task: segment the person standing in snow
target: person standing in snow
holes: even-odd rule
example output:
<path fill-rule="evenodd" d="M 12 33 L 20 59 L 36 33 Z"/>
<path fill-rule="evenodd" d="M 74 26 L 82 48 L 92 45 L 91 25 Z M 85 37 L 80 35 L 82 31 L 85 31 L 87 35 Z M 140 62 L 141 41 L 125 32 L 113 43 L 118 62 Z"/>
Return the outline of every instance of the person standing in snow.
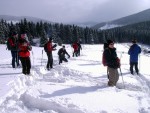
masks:
<path fill-rule="evenodd" d="M 137 45 L 137 42 L 134 38 L 132 41 L 132 45 L 129 49 L 128 53 L 130 56 L 130 71 L 132 75 L 134 74 L 133 69 L 134 66 L 135 68 L 135 70 L 138 76 L 139 73 L 138 64 L 138 56 L 141 52 L 141 49 L 139 45 Z"/>
<path fill-rule="evenodd" d="M 30 44 L 27 39 L 27 35 L 24 33 L 22 33 L 20 38 L 19 41 L 19 45 L 18 43 L 19 47 L 19 54 L 22 65 L 22 73 L 26 75 L 30 75 L 31 64 L 30 57 L 30 52 L 32 48 Z"/>
<path fill-rule="evenodd" d="M 63 47 L 59 49 L 58 53 L 59 57 L 59 64 L 63 62 L 62 61 L 68 62 L 69 61 L 65 58 L 65 54 L 69 55 L 68 56 L 69 59 L 70 57 L 70 56 L 67 52 L 65 48 L 65 46 L 63 46 Z"/>
<path fill-rule="evenodd" d="M 11 51 L 12 59 L 12 67 L 15 68 L 19 66 L 19 61 L 18 48 L 18 34 L 15 32 L 14 31 L 8 39 L 8 43 L 7 41 L 8 44 L 6 45 L 9 45 L 9 49 L 7 46 L 7 49 Z"/>
<path fill-rule="evenodd" d="M 107 66 L 108 73 L 108 77 L 109 81 L 108 82 L 108 86 L 116 86 L 116 84 L 119 79 L 119 74 L 117 68 L 121 67 L 120 66 L 120 62 L 118 61 L 120 61 L 118 57 L 117 58 L 116 48 L 114 46 L 114 42 L 111 40 L 107 40 L 108 47 L 104 50 L 103 55 L 103 61 L 104 59 L 103 63 L 105 60 L 105 64 L 103 65 Z"/>
<path fill-rule="evenodd" d="M 44 46 L 46 54 L 47 54 L 48 59 L 46 68 L 48 69 L 46 70 L 50 70 L 50 68 L 53 68 L 53 58 L 52 51 L 57 49 L 54 48 L 58 45 L 54 44 L 56 45 L 52 45 L 52 38 L 49 38 L 49 39 L 47 43 L 46 42 Z"/>
<path fill-rule="evenodd" d="M 82 50 L 82 47 L 79 41 L 77 43 L 78 46 L 77 55 L 80 56 L 80 50 Z"/>
<path fill-rule="evenodd" d="M 76 56 L 77 58 L 78 54 L 78 46 L 77 42 L 75 42 L 72 44 L 73 50 L 74 48 L 73 53 L 73 57 Z"/>

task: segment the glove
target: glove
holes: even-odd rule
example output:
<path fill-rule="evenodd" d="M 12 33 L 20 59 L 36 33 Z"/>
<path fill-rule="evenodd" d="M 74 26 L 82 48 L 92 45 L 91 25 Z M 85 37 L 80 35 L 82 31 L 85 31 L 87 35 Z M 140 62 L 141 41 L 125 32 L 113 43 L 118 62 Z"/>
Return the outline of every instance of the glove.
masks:
<path fill-rule="evenodd" d="M 52 48 L 58 47 L 57 46 L 57 44 L 54 44 Z"/>
<path fill-rule="evenodd" d="M 117 60 L 117 66 L 119 69 L 121 65 L 120 60 L 117 56 L 116 62 Z"/>

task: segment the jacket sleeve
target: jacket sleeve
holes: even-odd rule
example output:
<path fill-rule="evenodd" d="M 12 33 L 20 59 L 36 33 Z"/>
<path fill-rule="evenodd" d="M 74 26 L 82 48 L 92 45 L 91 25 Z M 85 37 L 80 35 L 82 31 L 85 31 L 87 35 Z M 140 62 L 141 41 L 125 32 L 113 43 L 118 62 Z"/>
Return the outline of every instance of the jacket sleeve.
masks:
<path fill-rule="evenodd" d="M 27 47 L 30 52 L 32 49 L 32 47 L 30 43 L 29 44 L 28 42 Z"/>
<path fill-rule="evenodd" d="M 59 49 L 58 53 L 59 57 L 61 53 L 61 49 Z"/>
<path fill-rule="evenodd" d="M 65 51 L 65 54 L 69 55 L 67 56 L 69 57 L 71 56 L 67 53 L 66 49 Z"/>
<path fill-rule="evenodd" d="M 131 46 L 129 50 L 128 51 L 129 56 L 131 53 Z"/>
<path fill-rule="evenodd" d="M 16 45 L 12 42 L 14 41 L 10 38 L 9 37 L 8 42 L 9 42 L 11 47 L 14 47 Z"/>

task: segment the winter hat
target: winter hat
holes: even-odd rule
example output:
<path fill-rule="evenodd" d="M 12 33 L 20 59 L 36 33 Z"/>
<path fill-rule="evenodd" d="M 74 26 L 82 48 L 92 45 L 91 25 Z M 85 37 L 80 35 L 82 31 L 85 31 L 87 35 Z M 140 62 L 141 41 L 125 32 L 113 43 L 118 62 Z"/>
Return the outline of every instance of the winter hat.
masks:
<path fill-rule="evenodd" d="M 49 38 L 50 41 L 52 41 L 52 38 Z"/>
<path fill-rule="evenodd" d="M 110 45 L 108 44 L 115 43 L 111 40 L 107 40 L 107 44 Z"/>
<path fill-rule="evenodd" d="M 136 43 L 137 41 L 138 40 L 134 39 L 133 38 L 132 43 Z"/>
<path fill-rule="evenodd" d="M 18 33 L 14 31 L 12 34 L 12 36 L 18 35 L 16 34 Z"/>

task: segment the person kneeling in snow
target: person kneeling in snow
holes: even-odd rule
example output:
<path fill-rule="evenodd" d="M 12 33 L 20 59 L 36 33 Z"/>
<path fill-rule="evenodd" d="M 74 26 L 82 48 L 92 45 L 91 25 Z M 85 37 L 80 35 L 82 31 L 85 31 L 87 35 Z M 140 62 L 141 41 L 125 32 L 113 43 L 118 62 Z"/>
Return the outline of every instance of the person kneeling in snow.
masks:
<path fill-rule="evenodd" d="M 69 55 L 68 56 L 69 59 L 70 57 L 70 56 L 67 52 L 65 48 L 65 46 L 63 46 L 63 47 L 59 49 L 58 53 L 59 57 L 59 64 L 63 62 L 62 61 L 68 62 L 69 61 L 65 58 L 65 54 Z"/>

